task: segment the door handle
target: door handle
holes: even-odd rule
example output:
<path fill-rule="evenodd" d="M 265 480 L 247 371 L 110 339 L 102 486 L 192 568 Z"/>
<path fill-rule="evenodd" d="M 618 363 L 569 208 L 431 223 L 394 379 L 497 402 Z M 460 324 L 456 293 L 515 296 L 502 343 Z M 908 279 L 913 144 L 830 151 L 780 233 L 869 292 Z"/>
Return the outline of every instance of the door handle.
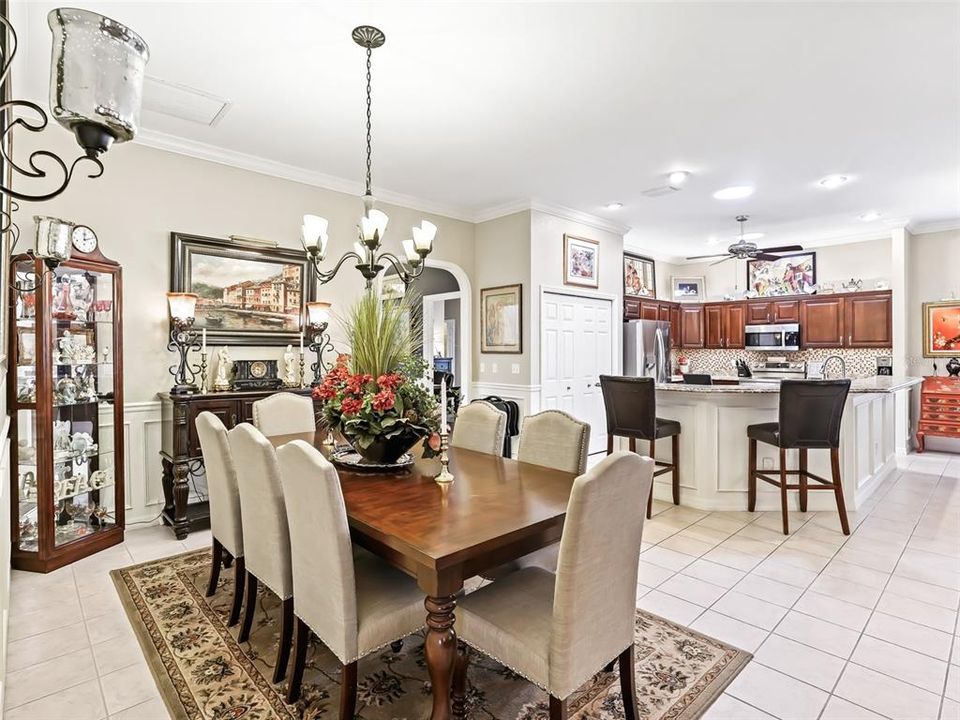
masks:
<path fill-rule="evenodd" d="M 852 345 L 852 334 L 851 334 L 849 335 L 848 336 L 848 345 Z"/>

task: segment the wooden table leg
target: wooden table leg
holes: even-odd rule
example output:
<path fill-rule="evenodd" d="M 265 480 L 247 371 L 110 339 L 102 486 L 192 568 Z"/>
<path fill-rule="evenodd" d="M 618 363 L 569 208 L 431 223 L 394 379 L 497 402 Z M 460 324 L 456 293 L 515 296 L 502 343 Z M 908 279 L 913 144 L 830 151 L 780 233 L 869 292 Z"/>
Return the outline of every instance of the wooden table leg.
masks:
<path fill-rule="evenodd" d="M 173 527 L 177 540 L 183 540 L 188 536 L 190 523 L 187 517 L 187 508 L 189 496 L 189 463 L 175 463 L 173 469 L 173 492 L 175 507 L 174 523 Z"/>
<path fill-rule="evenodd" d="M 431 720 L 449 720 L 451 716 L 451 682 L 457 650 L 457 640 L 454 628 L 456 600 L 454 595 L 439 597 L 427 596 L 425 602 L 427 632 L 424 647 L 426 663 L 432 686 L 433 702 Z"/>

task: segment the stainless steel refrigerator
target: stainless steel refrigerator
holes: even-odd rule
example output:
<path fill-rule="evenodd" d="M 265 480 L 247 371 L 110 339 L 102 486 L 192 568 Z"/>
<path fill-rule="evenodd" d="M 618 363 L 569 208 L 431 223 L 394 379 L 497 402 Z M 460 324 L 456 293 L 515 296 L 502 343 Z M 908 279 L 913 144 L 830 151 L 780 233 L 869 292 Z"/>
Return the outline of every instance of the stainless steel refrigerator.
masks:
<path fill-rule="evenodd" d="M 632 320 L 624 323 L 624 355 L 623 372 L 625 376 L 642 377 L 653 377 L 657 383 L 669 382 L 671 375 L 670 346 L 670 323 L 665 321 L 645 320 Z"/>

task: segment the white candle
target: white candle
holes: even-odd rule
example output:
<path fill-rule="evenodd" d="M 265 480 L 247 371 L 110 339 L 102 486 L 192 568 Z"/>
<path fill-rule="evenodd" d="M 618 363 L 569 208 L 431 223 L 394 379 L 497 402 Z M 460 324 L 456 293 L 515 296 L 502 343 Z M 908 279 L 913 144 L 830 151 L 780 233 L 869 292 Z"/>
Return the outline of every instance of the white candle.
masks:
<path fill-rule="evenodd" d="M 206 353 L 207 345 L 207 332 L 206 328 L 202 328 L 202 351 Z"/>
<path fill-rule="evenodd" d="M 300 343 L 300 354 L 303 355 L 304 351 L 304 334 L 305 333 L 301 332 L 299 337 Z"/>
<path fill-rule="evenodd" d="M 440 430 L 441 434 L 446 434 L 447 430 L 447 393 L 446 378 L 445 376 L 441 383 L 440 403 L 441 405 L 441 417 Z"/>

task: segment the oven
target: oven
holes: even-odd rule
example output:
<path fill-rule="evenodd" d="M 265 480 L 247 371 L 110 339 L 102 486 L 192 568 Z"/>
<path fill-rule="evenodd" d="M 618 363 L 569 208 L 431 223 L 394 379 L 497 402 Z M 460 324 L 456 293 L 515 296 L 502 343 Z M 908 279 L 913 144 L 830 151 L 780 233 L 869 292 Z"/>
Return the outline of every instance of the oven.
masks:
<path fill-rule="evenodd" d="M 745 347 L 750 350 L 780 352 L 800 350 L 800 324 L 792 324 L 750 325 L 745 326 Z"/>

